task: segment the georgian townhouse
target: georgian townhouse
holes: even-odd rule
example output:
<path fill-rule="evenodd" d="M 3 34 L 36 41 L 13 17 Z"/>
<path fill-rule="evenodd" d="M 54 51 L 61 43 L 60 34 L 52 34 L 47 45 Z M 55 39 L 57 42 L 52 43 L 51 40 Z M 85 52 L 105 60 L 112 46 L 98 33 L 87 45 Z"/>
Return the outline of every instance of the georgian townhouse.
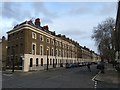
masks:
<path fill-rule="evenodd" d="M 22 23 L 17 25 L 11 30 L 7 32 L 8 36 L 7 61 L 7 66 L 10 67 L 10 68 L 14 66 L 15 69 L 20 69 L 24 71 L 25 72 L 27 72 L 31 70 L 41 70 L 58 67 L 65 67 L 66 63 L 80 63 L 82 59 L 83 60 L 90 58 L 90 52 L 88 49 L 80 47 L 79 43 L 78 43 L 71 39 L 70 39 L 64 35 L 58 34 L 57 36 L 55 32 L 50 31 L 48 25 L 44 26 L 41 26 L 41 22 L 39 18 L 37 18 L 34 23 L 30 20 L 31 21 L 26 21 Z"/>

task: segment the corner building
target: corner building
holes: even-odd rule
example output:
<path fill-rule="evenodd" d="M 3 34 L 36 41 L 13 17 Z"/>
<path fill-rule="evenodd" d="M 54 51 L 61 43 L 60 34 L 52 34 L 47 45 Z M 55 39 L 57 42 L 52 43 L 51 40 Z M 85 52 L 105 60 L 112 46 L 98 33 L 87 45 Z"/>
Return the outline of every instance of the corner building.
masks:
<path fill-rule="evenodd" d="M 15 26 L 13 29 L 8 32 L 7 31 L 8 36 L 8 40 L 7 57 L 7 67 L 12 68 L 13 64 L 15 69 L 19 69 L 25 71 L 23 72 L 27 72 L 31 70 L 43 70 L 48 68 L 61 67 L 65 67 L 66 63 L 80 63 L 82 59 L 82 53 L 81 46 L 76 42 L 71 39 L 68 38 L 64 35 L 58 34 L 57 36 L 55 32 L 53 32 L 49 31 L 49 27 L 47 26 L 41 26 L 41 23 L 39 18 L 37 18 L 34 23 L 30 20 L 31 21 L 26 21 L 20 24 Z"/>

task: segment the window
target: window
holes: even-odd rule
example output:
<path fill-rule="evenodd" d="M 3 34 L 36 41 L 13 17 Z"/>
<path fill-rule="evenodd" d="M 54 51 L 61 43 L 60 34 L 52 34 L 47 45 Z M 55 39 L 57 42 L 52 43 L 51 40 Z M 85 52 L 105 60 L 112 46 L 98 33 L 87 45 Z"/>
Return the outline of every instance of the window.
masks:
<path fill-rule="evenodd" d="M 36 53 L 36 44 L 32 44 L 32 54 L 35 55 Z"/>
<path fill-rule="evenodd" d="M 48 52 L 46 49 L 46 54 L 49 55 L 50 55 L 50 49 L 47 45 Z"/>
<path fill-rule="evenodd" d="M 61 50 L 59 48 L 59 56 L 61 56 Z"/>
<path fill-rule="evenodd" d="M 50 65 L 52 65 L 52 59 L 50 59 Z"/>
<path fill-rule="evenodd" d="M 64 54 L 64 50 L 62 51 L 63 53 L 63 58 L 65 55 Z"/>
<path fill-rule="evenodd" d="M 47 39 L 47 43 L 50 43 L 50 39 L 48 37 Z"/>
<path fill-rule="evenodd" d="M 41 58 L 41 66 L 43 66 L 43 58 Z"/>
<path fill-rule="evenodd" d="M 44 41 L 44 38 L 41 34 L 40 37 L 40 41 Z"/>
<path fill-rule="evenodd" d="M 52 40 L 52 45 L 54 45 L 54 40 Z"/>
<path fill-rule="evenodd" d="M 10 39 L 10 35 L 8 35 L 8 42 Z"/>
<path fill-rule="evenodd" d="M 34 59 L 30 58 L 30 67 L 34 66 L 33 65 L 33 60 Z"/>
<path fill-rule="evenodd" d="M 36 33 L 32 32 L 32 38 L 35 39 L 36 39 Z"/>
<path fill-rule="evenodd" d="M 56 46 L 58 46 L 58 41 L 56 41 Z"/>
<path fill-rule="evenodd" d="M 54 49 L 52 47 L 51 55 L 54 56 Z"/>
<path fill-rule="evenodd" d="M 38 57 L 36 60 L 36 66 L 38 66 Z"/>
<path fill-rule="evenodd" d="M 57 63 L 57 58 L 56 60 L 56 65 Z"/>
<path fill-rule="evenodd" d="M 58 50 L 56 48 L 56 57 L 58 54 Z"/>
<path fill-rule="evenodd" d="M 61 41 L 59 44 L 60 48 L 61 46 Z"/>
<path fill-rule="evenodd" d="M 40 45 L 40 55 L 43 55 L 43 45 Z"/>

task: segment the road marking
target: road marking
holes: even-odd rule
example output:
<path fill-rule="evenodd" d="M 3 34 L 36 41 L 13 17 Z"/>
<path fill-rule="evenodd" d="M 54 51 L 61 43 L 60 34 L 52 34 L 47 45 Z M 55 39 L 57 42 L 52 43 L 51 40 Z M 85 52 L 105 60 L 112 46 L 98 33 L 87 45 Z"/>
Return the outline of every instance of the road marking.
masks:
<path fill-rule="evenodd" d="M 96 90 L 97 86 L 97 81 L 95 81 L 94 89 L 95 88 Z"/>
<path fill-rule="evenodd" d="M 14 74 L 2 74 L 5 76 L 12 76 Z"/>
<path fill-rule="evenodd" d="M 100 70 L 92 79 L 92 81 L 95 81 L 95 78 L 100 74 Z"/>
<path fill-rule="evenodd" d="M 94 80 L 94 87 L 96 90 L 97 86 L 97 81 L 94 79 L 100 74 L 100 70 L 92 79 L 93 82 Z"/>

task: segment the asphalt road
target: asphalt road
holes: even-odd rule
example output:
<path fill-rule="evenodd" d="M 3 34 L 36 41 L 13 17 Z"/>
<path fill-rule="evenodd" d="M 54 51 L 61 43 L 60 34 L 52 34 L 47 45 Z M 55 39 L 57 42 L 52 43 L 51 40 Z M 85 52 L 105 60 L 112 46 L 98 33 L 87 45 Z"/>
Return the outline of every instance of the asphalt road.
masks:
<path fill-rule="evenodd" d="M 91 71 L 90 73 L 86 66 L 82 67 L 72 68 L 68 69 L 64 68 L 50 69 L 47 71 L 36 71 L 24 73 L 22 72 L 16 72 L 13 74 L 3 74 L 2 77 L 2 88 L 94 88 L 94 81 L 93 83 L 92 79 L 98 72 L 97 68 L 96 70 L 96 65 L 92 65 L 91 67 Z"/>

